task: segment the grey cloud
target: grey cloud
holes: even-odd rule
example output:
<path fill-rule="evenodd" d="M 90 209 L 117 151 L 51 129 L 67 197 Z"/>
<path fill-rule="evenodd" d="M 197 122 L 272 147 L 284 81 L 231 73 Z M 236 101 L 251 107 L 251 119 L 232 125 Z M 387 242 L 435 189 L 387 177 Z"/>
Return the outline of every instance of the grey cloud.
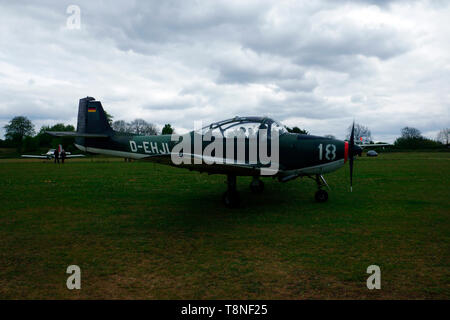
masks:
<path fill-rule="evenodd" d="M 143 117 L 160 125 L 170 121 L 177 127 L 191 128 L 194 120 L 215 121 L 236 115 L 263 114 L 291 123 L 298 120 L 314 133 L 323 134 L 332 133 L 341 138 L 353 118 L 369 126 L 374 134 L 393 140 L 403 125 L 411 124 L 426 132 L 432 132 L 441 127 L 449 126 L 448 95 L 443 89 L 448 83 L 449 47 L 443 35 L 450 31 L 444 22 L 449 20 L 449 3 L 390 1 L 311 1 L 282 3 L 275 1 L 158 1 L 106 2 L 76 1 L 81 8 L 81 30 L 65 30 L 67 3 L 49 0 L 2 3 L 0 37 L 0 125 L 4 125 L 12 115 L 25 114 L 40 124 L 44 121 L 74 121 L 79 97 L 90 95 L 100 99 L 117 120 Z M 427 114 L 416 113 L 419 104 L 427 107 Z"/>
<path fill-rule="evenodd" d="M 365 102 L 367 98 L 366 97 L 365 95 L 359 93 L 357 94 L 352 95 L 350 100 L 352 101 L 350 102 L 356 103 Z"/>

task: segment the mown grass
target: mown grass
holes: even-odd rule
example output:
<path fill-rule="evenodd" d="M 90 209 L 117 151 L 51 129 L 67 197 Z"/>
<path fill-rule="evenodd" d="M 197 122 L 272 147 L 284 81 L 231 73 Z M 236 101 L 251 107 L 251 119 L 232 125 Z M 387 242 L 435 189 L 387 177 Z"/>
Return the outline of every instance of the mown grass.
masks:
<path fill-rule="evenodd" d="M 321 205 L 314 201 L 315 183 L 307 178 L 282 184 L 269 178 L 264 180 L 266 187 L 263 195 L 251 194 L 248 187 L 250 178 L 238 178 L 242 201 L 241 208 L 233 210 L 222 207 L 221 194 L 225 189 L 224 176 L 212 176 L 146 162 L 125 163 L 120 160 L 106 159 L 71 161 L 59 166 L 49 162 L 22 160 L 0 160 L 0 298 L 9 299 L 143 298 L 147 299 L 229 299 L 386 298 L 450 298 L 450 202 L 449 193 L 450 153 L 394 153 L 382 154 L 377 158 L 358 158 L 355 164 L 354 191 L 349 193 L 348 167 L 326 176 L 331 188 L 329 201 Z M 66 267 L 72 264 L 80 265 L 82 272 L 82 289 L 69 291 L 66 287 Z M 381 290 L 368 290 L 366 286 L 366 268 L 373 264 L 379 265 L 382 273 Z"/>

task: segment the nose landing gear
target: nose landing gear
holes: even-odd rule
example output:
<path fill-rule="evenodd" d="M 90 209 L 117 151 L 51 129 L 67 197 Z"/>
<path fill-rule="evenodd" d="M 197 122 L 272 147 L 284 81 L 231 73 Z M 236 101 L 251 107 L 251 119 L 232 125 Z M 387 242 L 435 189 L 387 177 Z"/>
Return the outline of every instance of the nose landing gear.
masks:
<path fill-rule="evenodd" d="M 318 202 L 326 202 L 328 199 L 328 193 L 324 190 L 319 189 L 315 194 L 315 200 Z"/>
<path fill-rule="evenodd" d="M 316 175 L 315 179 L 319 189 L 315 194 L 315 200 L 320 203 L 325 202 L 328 200 L 328 195 L 327 191 L 320 189 L 325 186 L 329 188 L 329 187 L 327 183 L 322 175 Z"/>

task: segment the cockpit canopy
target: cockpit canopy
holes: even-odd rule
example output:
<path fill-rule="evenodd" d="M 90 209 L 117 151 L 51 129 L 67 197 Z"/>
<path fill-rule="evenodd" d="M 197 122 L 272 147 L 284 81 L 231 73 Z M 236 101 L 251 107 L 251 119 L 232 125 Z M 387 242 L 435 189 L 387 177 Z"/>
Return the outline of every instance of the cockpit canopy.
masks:
<path fill-rule="evenodd" d="M 256 135 L 259 129 L 266 129 L 269 134 L 276 130 L 278 133 L 280 135 L 286 132 L 284 126 L 279 123 L 271 118 L 263 117 L 234 117 L 234 118 L 221 121 L 213 123 L 207 126 L 202 128 L 201 133 L 205 134 L 209 132 L 214 136 L 227 137 L 243 136 L 247 137 L 251 137 L 252 135 Z"/>

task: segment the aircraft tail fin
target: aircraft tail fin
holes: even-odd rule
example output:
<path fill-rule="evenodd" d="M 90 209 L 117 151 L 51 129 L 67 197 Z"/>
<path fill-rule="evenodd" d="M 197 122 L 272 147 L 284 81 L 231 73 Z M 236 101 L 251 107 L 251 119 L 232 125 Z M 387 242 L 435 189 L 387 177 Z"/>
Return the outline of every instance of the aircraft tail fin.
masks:
<path fill-rule="evenodd" d="M 63 132 L 47 131 L 47 133 L 54 136 L 63 137 L 90 138 L 107 138 L 112 135 L 114 131 L 109 124 L 104 110 L 100 101 L 96 101 L 94 97 L 87 97 L 79 100 L 79 108 L 78 113 L 77 128 L 76 132 Z"/>
<path fill-rule="evenodd" d="M 79 100 L 79 106 L 77 128 L 77 133 L 82 134 L 103 134 L 109 135 L 113 133 L 113 131 L 108 122 L 108 120 L 105 112 L 100 101 L 96 101 L 95 98 L 90 97 L 86 97 Z"/>

